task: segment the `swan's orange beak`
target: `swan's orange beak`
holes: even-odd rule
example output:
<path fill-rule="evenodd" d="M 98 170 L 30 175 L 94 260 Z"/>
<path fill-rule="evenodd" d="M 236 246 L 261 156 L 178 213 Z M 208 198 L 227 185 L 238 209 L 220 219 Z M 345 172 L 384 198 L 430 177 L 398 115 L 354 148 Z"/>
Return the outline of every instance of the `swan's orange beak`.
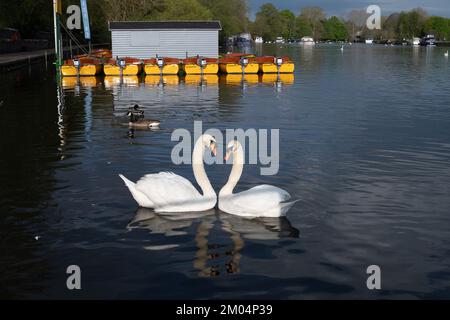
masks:
<path fill-rule="evenodd" d="M 228 161 L 229 157 L 230 159 L 231 153 L 230 151 L 227 151 L 225 156 L 224 159 L 226 161 Z"/>
<path fill-rule="evenodd" d="M 211 143 L 210 148 L 211 150 L 211 154 L 214 156 L 216 156 L 217 152 L 216 144 L 215 143 Z"/>

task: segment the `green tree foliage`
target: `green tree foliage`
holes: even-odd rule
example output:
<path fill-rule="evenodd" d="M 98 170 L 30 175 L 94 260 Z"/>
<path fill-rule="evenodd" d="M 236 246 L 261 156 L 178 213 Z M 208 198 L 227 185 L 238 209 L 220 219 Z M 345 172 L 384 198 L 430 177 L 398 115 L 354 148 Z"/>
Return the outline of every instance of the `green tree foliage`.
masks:
<path fill-rule="evenodd" d="M 441 17 L 435 16 L 431 16 L 426 22 L 424 28 L 425 32 L 429 34 L 434 34 L 437 39 L 440 40 L 449 40 L 450 38 L 450 19 L 448 19 Z"/>
<path fill-rule="evenodd" d="M 311 35 L 315 40 L 320 39 L 323 31 L 323 22 L 326 20 L 324 11 L 318 7 L 306 7 L 301 10 L 300 17 L 299 17 L 303 22 L 311 31 L 310 37 Z"/>
<path fill-rule="evenodd" d="M 310 25 L 308 22 L 303 16 L 300 15 L 296 17 L 296 34 L 295 32 L 296 37 L 295 38 L 299 39 L 306 36 L 312 36 L 313 33 Z"/>
<path fill-rule="evenodd" d="M 261 36 L 266 40 L 272 41 L 276 39 L 276 37 L 281 36 L 285 39 L 294 39 L 299 37 L 302 33 L 308 33 L 310 29 L 307 24 L 302 22 L 293 12 L 287 9 L 281 10 L 280 11 L 270 3 L 267 3 L 262 5 L 256 15 L 256 18 L 254 22 L 251 26 L 251 31 L 254 35 Z"/>
<path fill-rule="evenodd" d="M 145 20 L 167 9 L 170 5 L 167 1 L 153 0 L 129 0 L 125 1 L 121 0 L 89 0 L 89 2 L 100 2 L 104 10 L 106 17 L 108 21 L 140 21 Z"/>
<path fill-rule="evenodd" d="M 23 38 L 30 38 L 34 36 L 37 31 L 50 31 L 53 24 L 53 6 L 52 1 L 44 0 L 32 0 L 10 1 L 0 0 L 0 18 L 1 24 L 5 27 L 10 27 L 18 29 L 21 33 Z"/>
<path fill-rule="evenodd" d="M 284 10 L 279 11 L 279 16 L 281 24 L 281 36 L 285 39 L 291 39 L 295 37 L 296 31 L 296 18 L 293 12 L 289 10 L 286 9 Z"/>
<path fill-rule="evenodd" d="M 282 23 L 281 18 L 278 11 L 276 7 L 270 3 L 266 3 L 261 6 L 259 12 L 256 14 L 256 18 L 252 29 L 253 33 L 263 37 L 265 40 L 269 40 L 273 41 L 276 37 L 281 35 L 282 29 Z"/>
<path fill-rule="evenodd" d="M 398 13 L 394 13 L 385 19 L 385 20 L 382 25 L 381 39 L 387 39 L 385 40 L 397 38 L 396 37 L 399 23 L 400 19 L 400 14 Z"/>
<path fill-rule="evenodd" d="M 346 40 L 348 37 L 348 33 L 345 25 L 340 19 L 335 16 L 334 16 L 326 20 L 323 24 L 324 28 L 324 33 L 322 37 L 322 39 L 329 40 Z"/>
<path fill-rule="evenodd" d="M 427 13 L 422 9 L 418 8 L 407 12 L 401 12 L 399 16 L 398 26 L 397 27 L 397 32 L 400 38 L 408 39 L 413 37 L 422 35 L 424 26 L 427 18 Z"/>
<path fill-rule="evenodd" d="M 201 4 L 208 8 L 211 13 L 214 20 L 219 20 L 222 26 L 222 30 L 221 34 L 223 38 L 246 31 L 248 31 L 249 25 L 249 21 L 247 16 L 248 12 L 247 4 L 245 0 L 228 0 L 224 1 L 210 0 L 200 0 Z"/>
<path fill-rule="evenodd" d="M 151 18 L 151 20 L 211 20 L 213 16 L 209 9 L 202 5 L 196 0 L 165 0 L 165 5 L 163 10 L 150 15 L 145 18 Z"/>

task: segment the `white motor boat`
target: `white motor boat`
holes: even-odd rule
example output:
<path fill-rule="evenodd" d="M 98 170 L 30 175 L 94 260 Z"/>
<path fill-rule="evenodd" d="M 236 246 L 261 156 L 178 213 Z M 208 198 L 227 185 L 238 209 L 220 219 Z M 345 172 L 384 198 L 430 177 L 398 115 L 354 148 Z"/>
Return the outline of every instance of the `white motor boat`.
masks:
<path fill-rule="evenodd" d="M 315 43 L 313 38 L 311 37 L 302 37 L 300 42 L 302 43 L 300 44 L 307 45 L 314 45 Z"/>
<path fill-rule="evenodd" d="M 284 43 L 286 41 L 281 37 L 277 37 L 275 41 L 275 43 L 280 44 Z"/>

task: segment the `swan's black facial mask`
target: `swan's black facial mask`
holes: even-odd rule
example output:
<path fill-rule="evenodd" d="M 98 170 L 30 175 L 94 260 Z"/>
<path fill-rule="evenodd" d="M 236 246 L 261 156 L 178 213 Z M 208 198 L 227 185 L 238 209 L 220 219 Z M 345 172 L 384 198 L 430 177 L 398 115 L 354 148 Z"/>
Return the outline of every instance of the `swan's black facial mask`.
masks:
<path fill-rule="evenodd" d="M 225 161 L 229 161 L 228 160 L 232 155 L 234 150 L 234 146 L 231 146 L 226 149 L 226 153 L 224 159 Z"/>
<path fill-rule="evenodd" d="M 212 156 L 216 156 L 217 153 L 216 144 L 212 139 L 210 142 L 210 148 L 211 154 Z"/>

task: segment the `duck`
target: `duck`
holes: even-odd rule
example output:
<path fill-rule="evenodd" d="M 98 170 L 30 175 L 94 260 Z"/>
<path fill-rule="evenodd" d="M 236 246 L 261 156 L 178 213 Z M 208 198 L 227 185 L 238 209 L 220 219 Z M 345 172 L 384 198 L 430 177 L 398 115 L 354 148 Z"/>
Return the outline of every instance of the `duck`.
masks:
<path fill-rule="evenodd" d="M 141 110 L 138 104 L 133 105 L 135 106 L 129 108 L 129 111 L 133 113 L 135 116 L 144 117 L 144 110 Z"/>
<path fill-rule="evenodd" d="M 130 127 L 137 128 L 148 128 L 155 127 L 159 126 L 160 122 L 160 120 L 154 119 L 140 119 L 139 120 L 140 116 L 135 115 L 133 111 L 129 111 L 128 110 L 127 115 L 129 118 L 128 126 Z"/>

